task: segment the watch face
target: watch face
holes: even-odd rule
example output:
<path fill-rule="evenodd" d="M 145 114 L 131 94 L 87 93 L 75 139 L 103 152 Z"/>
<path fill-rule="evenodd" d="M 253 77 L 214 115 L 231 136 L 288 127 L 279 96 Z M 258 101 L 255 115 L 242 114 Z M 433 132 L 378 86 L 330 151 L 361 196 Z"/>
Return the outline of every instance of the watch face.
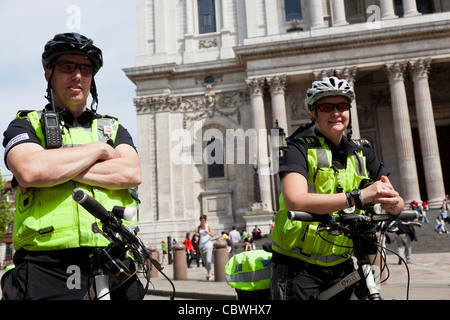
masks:
<path fill-rule="evenodd" d="M 351 193 L 353 195 L 360 195 L 360 190 L 352 190 Z"/>
<path fill-rule="evenodd" d="M 355 211 L 355 207 L 353 205 L 352 207 L 344 209 L 343 211 L 346 213 L 353 213 Z"/>

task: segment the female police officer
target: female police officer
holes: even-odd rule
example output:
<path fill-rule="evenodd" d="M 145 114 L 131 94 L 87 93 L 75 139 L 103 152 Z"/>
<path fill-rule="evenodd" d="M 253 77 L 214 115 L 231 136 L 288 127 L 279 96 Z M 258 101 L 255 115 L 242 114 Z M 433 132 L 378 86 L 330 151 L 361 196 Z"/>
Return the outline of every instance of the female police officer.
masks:
<path fill-rule="evenodd" d="M 387 177 L 389 171 L 382 167 L 379 177 L 374 177 L 380 164 L 370 144 L 365 140 L 351 140 L 351 124 L 350 113 L 351 103 L 355 96 L 353 88 L 347 81 L 333 77 L 327 77 L 315 82 L 307 92 L 306 104 L 311 121 L 308 128 L 315 124 L 315 132 L 298 130 L 289 139 L 280 173 L 282 180 L 282 194 L 280 198 L 280 211 L 276 214 L 274 228 L 271 234 L 273 254 L 272 265 L 273 273 L 271 283 L 272 299 L 317 299 L 321 291 L 336 282 L 353 270 L 349 240 L 343 235 L 335 237 L 332 242 L 320 243 L 328 240 L 316 235 L 317 224 L 287 220 L 287 210 L 304 211 L 317 214 L 327 214 L 355 206 L 360 207 L 367 203 L 375 201 L 381 204 L 382 208 L 391 214 L 397 215 L 403 210 L 404 202 Z M 358 189 L 362 180 L 372 178 L 377 181 L 364 189 Z"/>

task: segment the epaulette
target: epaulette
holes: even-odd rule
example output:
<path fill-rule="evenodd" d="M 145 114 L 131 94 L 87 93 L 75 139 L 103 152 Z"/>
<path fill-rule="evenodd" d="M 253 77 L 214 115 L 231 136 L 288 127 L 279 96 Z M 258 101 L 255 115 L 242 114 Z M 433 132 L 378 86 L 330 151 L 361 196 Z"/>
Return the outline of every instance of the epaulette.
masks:
<path fill-rule="evenodd" d="M 19 110 L 16 115 L 16 118 L 22 118 L 26 117 L 29 113 L 34 111 L 36 110 Z"/>
<path fill-rule="evenodd" d="M 357 146 L 360 148 L 364 147 L 362 146 L 367 146 L 371 147 L 371 146 L 370 142 L 366 139 L 352 139 L 351 141 Z"/>
<path fill-rule="evenodd" d="M 302 137 L 301 141 L 305 143 L 308 148 L 316 148 L 321 147 L 321 145 L 320 141 L 317 137 L 313 136 L 305 136 L 307 137 Z"/>
<path fill-rule="evenodd" d="M 116 121 L 118 121 L 118 118 L 113 116 L 107 115 L 103 115 L 96 113 L 95 116 L 96 119 L 104 118 L 108 118 L 112 119 Z"/>

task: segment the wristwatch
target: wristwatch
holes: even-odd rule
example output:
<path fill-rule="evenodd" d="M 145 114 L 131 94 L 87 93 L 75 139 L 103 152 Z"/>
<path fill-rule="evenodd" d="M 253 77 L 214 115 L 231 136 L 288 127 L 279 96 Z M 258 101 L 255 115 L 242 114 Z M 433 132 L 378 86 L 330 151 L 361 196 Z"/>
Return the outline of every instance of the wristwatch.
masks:
<path fill-rule="evenodd" d="M 360 199 L 361 194 L 361 190 L 359 189 L 355 189 L 351 191 L 350 194 L 354 201 L 357 208 L 361 208 L 362 206 L 361 197 Z"/>
<path fill-rule="evenodd" d="M 344 194 L 346 195 L 347 207 L 349 208 L 353 207 L 351 199 L 351 195 L 350 191 L 348 191 Z"/>
<path fill-rule="evenodd" d="M 342 211 L 346 212 L 344 213 L 353 213 L 355 210 L 355 206 L 352 205 L 351 196 L 350 190 L 345 193 L 346 197 L 347 205 L 348 207 Z"/>

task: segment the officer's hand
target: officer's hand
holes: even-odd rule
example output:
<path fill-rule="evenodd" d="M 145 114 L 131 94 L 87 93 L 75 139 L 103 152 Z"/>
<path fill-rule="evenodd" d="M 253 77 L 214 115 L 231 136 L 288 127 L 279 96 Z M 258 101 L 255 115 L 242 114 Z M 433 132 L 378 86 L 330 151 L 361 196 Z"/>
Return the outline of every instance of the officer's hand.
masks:
<path fill-rule="evenodd" d="M 97 142 L 93 143 L 93 144 L 97 145 L 94 147 L 98 148 L 99 154 L 98 160 L 102 161 L 107 160 L 118 158 L 120 157 L 120 154 L 112 147 L 108 144 L 103 142 Z"/>

